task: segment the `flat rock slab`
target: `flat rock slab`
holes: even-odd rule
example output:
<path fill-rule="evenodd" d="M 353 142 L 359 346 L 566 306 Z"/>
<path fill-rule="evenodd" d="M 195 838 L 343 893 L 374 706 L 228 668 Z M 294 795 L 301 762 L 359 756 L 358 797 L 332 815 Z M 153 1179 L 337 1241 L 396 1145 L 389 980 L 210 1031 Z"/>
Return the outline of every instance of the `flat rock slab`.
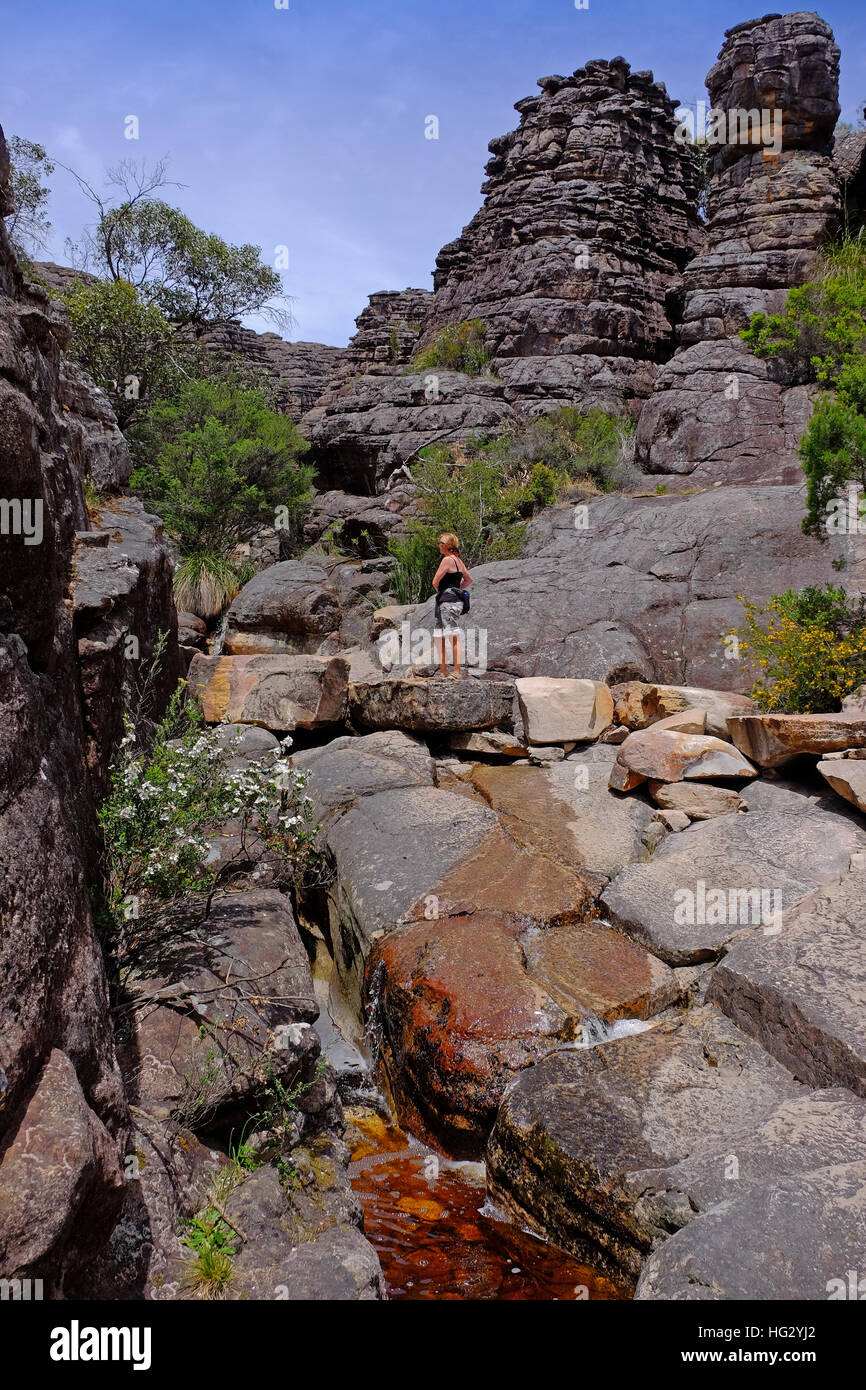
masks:
<path fill-rule="evenodd" d="M 521 758 L 527 755 L 528 750 L 524 741 L 514 735 L 496 730 L 453 733 L 448 740 L 448 748 L 456 752 L 479 754 L 486 756 Z"/>
<path fill-rule="evenodd" d="M 834 791 L 862 811 L 866 811 L 866 760 L 847 757 L 830 761 L 824 760 L 818 763 L 817 769 Z"/>
<path fill-rule="evenodd" d="M 594 740 L 613 723 L 614 702 L 609 688 L 603 682 L 574 679 L 557 679 L 550 677 L 529 677 L 516 681 L 517 695 L 527 740 L 531 744 L 545 745 Z"/>
<path fill-rule="evenodd" d="M 362 798 L 379 792 L 414 786 L 434 786 L 434 764 L 424 743 L 402 732 L 394 730 L 377 732 L 366 736 L 337 738 L 323 747 L 301 751 L 292 756 L 292 765 L 308 775 L 307 791 L 313 802 L 314 819 L 318 821 L 337 810 L 346 809 Z"/>
<path fill-rule="evenodd" d="M 667 1241 L 648 1259 L 634 1297 L 641 1300 L 712 1301 L 810 1301 L 864 1297 L 857 1280 L 866 1247 L 866 1162 L 860 1161 L 769 1181 L 721 1203 Z"/>
<path fill-rule="evenodd" d="M 772 938 L 756 936 L 735 945 L 716 969 L 710 984 L 710 993 L 730 1016 L 803 1081 L 816 1086 L 842 1085 L 866 1097 L 866 950 L 863 945 L 866 916 L 866 886 L 862 867 L 847 874 L 840 882 L 810 896 L 786 914 L 782 934 Z"/>
<path fill-rule="evenodd" d="M 658 1230 L 638 1209 L 638 1196 L 628 1182 L 633 1171 L 670 1166 L 703 1149 L 719 1150 L 740 1134 L 749 1134 L 785 1100 L 803 1091 L 790 1074 L 713 1007 L 700 1007 L 681 1020 L 663 1021 L 645 1032 L 585 1050 L 559 1050 L 521 1074 L 508 1086 L 486 1149 L 490 1199 L 580 1258 L 600 1261 L 609 1272 L 635 1280 Z"/>
<path fill-rule="evenodd" d="M 660 1237 L 676 1231 L 719 1203 L 737 1199 L 747 1190 L 774 1179 L 807 1173 L 818 1168 L 861 1161 L 866 1153 L 866 1102 L 844 1088 L 828 1088 L 783 1101 L 752 1133 L 740 1134 L 733 1142 L 726 1136 L 717 1151 L 701 1151 L 663 1170 L 646 1170 L 629 1175 L 629 1186 L 637 1197 L 639 1210 L 646 1220 L 658 1227 Z"/>
<path fill-rule="evenodd" d="M 711 736 L 684 732 L 664 725 L 660 724 L 629 735 L 619 747 L 610 783 L 613 788 L 624 790 L 636 785 L 634 778 L 659 780 L 671 783 L 687 780 L 703 780 L 715 778 L 754 778 L 757 770 L 730 744 Z M 632 776 L 623 779 L 620 769 L 626 770 Z M 628 785 L 622 786 L 624 779 Z"/>
<path fill-rule="evenodd" d="M 400 679 L 352 683 L 349 687 L 349 709 L 354 724 L 367 729 L 400 729 L 418 732 L 443 732 L 493 728 L 511 719 L 515 686 L 510 682 L 483 681 L 475 679 L 434 678 L 430 679 Z"/>
<path fill-rule="evenodd" d="M 605 889 L 600 900 L 612 924 L 632 936 L 671 965 L 690 965 L 714 958 L 741 934 L 755 933 L 754 951 L 759 953 L 778 938 L 778 928 L 798 902 L 820 885 L 833 883 L 849 871 L 852 856 L 866 848 L 866 833 L 847 816 L 813 806 L 807 798 L 777 790 L 772 811 L 750 810 L 746 815 L 724 816 L 693 825 L 662 843 L 650 863 L 626 866 Z"/>
<path fill-rule="evenodd" d="M 190 691 L 200 700 L 207 723 L 233 722 L 258 725 L 279 732 L 289 732 L 297 728 L 316 729 L 343 723 L 347 713 L 348 663 L 343 657 L 327 658 L 297 655 L 205 656 L 197 652 L 191 663 L 187 678 Z"/>
<path fill-rule="evenodd" d="M 736 715 L 729 720 L 729 734 L 735 744 L 745 755 L 764 767 L 778 767 L 803 754 L 821 755 L 830 752 L 866 746 L 866 720 L 862 715 L 840 713 L 802 715 L 768 714 Z"/>
<path fill-rule="evenodd" d="M 478 1155 L 492 1126 L 503 1089 L 516 1072 L 549 1053 L 557 1042 L 577 1037 L 586 1019 L 649 1018 L 678 999 L 680 986 L 674 973 L 620 934 L 596 923 L 568 923 L 553 928 L 523 927 L 520 922 L 485 910 L 464 916 L 419 922 L 389 935 L 371 957 L 370 968 L 381 1017 L 388 1021 L 383 1033 L 385 1059 L 402 1119 L 456 1153 Z"/>
<path fill-rule="evenodd" d="M 608 788 L 608 778 L 617 753 L 614 746 L 595 745 L 572 753 L 565 761 L 542 768 L 524 767 L 476 767 L 472 782 L 521 844 L 589 875 L 599 885 L 628 863 L 647 858 L 641 837 L 652 818 L 652 810 L 642 799 L 615 797 Z"/>

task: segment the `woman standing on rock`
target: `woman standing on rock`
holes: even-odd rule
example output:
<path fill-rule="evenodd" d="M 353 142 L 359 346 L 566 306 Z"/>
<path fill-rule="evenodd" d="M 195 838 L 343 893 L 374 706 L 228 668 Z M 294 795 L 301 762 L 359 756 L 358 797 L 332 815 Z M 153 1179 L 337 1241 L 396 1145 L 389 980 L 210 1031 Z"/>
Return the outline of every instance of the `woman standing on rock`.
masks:
<path fill-rule="evenodd" d="M 434 654 L 439 646 L 438 656 L 442 677 L 446 677 L 446 638 L 451 638 L 453 664 L 455 677 L 460 677 L 460 660 L 459 647 L 462 619 L 468 606 L 468 594 L 464 600 L 463 592 L 473 580 L 459 555 L 459 539 L 454 533 L 443 533 L 438 540 L 438 547 L 442 559 L 432 581 L 436 596 L 436 624 L 434 630 Z"/>

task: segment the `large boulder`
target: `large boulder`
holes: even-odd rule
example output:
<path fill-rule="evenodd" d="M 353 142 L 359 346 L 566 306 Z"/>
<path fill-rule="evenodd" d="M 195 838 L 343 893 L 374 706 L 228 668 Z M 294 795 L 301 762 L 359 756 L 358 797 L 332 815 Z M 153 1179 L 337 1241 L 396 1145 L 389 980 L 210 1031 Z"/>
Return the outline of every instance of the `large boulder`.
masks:
<path fill-rule="evenodd" d="M 595 923 L 569 922 L 538 928 L 504 913 L 479 911 L 417 922 L 389 935 L 371 957 L 370 974 L 377 982 L 377 1006 L 383 1025 L 383 1058 L 395 1082 L 403 1117 L 415 1132 L 430 1135 L 454 1153 L 478 1154 L 491 1128 L 506 1084 L 517 1072 L 542 1058 L 561 1042 L 575 1039 L 590 1020 L 646 1019 L 676 1001 L 681 989 L 674 973 L 621 934 Z"/>
<path fill-rule="evenodd" d="M 746 815 L 723 816 L 694 824 L 662 843 L 650 863 L 625 866 L 604 891 L 601 901 L 613 925 L 629 934 L 672 965 L 687 965 L 713 959 L 741 935 L 754 933 L 750 951 L 774 959 L 793 908 L 820 885 L 831 885 L 848 872 L 852 857 L 866 848 L 866 833 L 846 815 L 812 805 L 807 796 L 779 789 L 769 809 L 761 809 L 759 800 Z"/>
<path fill-rule="evenodd" d="M 515 686 L 509 682 L 484 681 L 475 679 L 432 678 L 381 680 L 373 682 L 353 682 L 349 689 L 349 712 L 354 723 L 365 729 L 400 729 L 418 732 L 447 732 L 492 728 L 511 720 Z"/>
<path fill-rule="evenodd" d="M 764 767 L 780 767 L 802 754 L 823 755 L 829 752 L 866 746 L 866 720 L 861 714 L 769 714 L 735 715 L 729 721 L 730 738 L 742 752 Z"/>
<path fill-rule="evenodd" d="M 349 664 L 343 657 L 323 657 L 292 655 L 208 656 L 196 653 L 187 674 L 189 688 L 201 704 L 207 723 L 232 722 L 256 724 L 278 732 L 334 726 L 344 723 L 347 711 Z"/>
<path fill-rule="evenodd" d="M 831 761 L 823 760 L 817 764 L 817 769 L 834 791 L 862 811 L 866 811 L 866 760 L 846 758 Z"/>
<path fill-rule="evenodd" d="M 757 775 L 756 769 L 730 744 L 716 738 L 700 734 L 686 733 L 664 726 L 666 720 L 647 729 L 630 734 L 618 748 L 616 763 L 611 773 L 611 786 L 623 790 L 635 786 L 637 781 L 647 779 L 669 782 L 686 780 L 731 779 L 748 779 Z"/>
<path fill-rule="evenodd" d="M 788 288 L 811 278 L 819 246 L 836 232 L 840 219 L 840 181 L 831 157 L 832 133 L 838 114 L 839 51 L 828 24 L 811 12 L 753 19 L 728 31 L 719 59 L 706 78 L 712 107 L 731 120 L 736 112 L 769 111 L 779 123 L 775 130 L 739 122 L 711 152 L 705 248 L 684 271 L 684 301 L 677 353 L 657 372 L 651 397 L 641 412 L 636 441 L 638 458 L 650 472 L 690 475 L 692 482 L 795 482 L 801 473 L 796 449 L 812 408 L 809 389 L 781 379 L 777 363 L 756 358 L 738 336 L 754 312 L 779 312 Z"/>
<path fill-rule="evenodd" d="M 633 1173 L 651 1168 L 665 1168 L 707 1148 L 718 1150 L 749 1134 L 785 1100 L 802 1093 L 797 1081 L 714 1008 L 692 1009 L 684 1020 L 661 1021 L 647 1031 L 582 1050 L 561 1049 L 516 1077 L 506 1092 L 486 1150 L 489 1196 L 521 1223 L 541 1232 L 564 1248 L 611 1273 L 634 1281 L 660 1230 L 654 1212 L 640 1208 L 641 1184 L 630 1181 Z"/>
<path fill-rule="evenodd" d="M 173 590 L 173 566 L 161 519 L 147 513 L 138 498 L 118 497 L 100 504 L 98 519 L 76 537 L 72 598 L 80 675 L 87 725 L 87 757 L 96 796 L 106 793 L 110 762 L 124 732 L 124 712 L 145 685 L 152 690 L 152 708 L 164 709 L 182 673 Z M 166 641 L 158 668 L 151 669 L 160 632 Z"/>
<path fill-rule="evenodd" d="M 682 711 L 702 710 L 706 713 L 705 732 L 712 736 L 728 739 L 727 719 L 732 715 L 755 712 L 756 708 L 754 701 L 746 696 L 726 691 L 710 690 L 697 687 L 660 685 L 634 681 L 618 686 L 615 691 L 615 712 L 618 722 L 633 730 L 642 729 Z"/>
<path fill-rule="evenodd" d="M 669 1240 L 649 1257 L 635 1295 L 637 1299 L 708 1301 L 810 1301 L 863 1298 L 862 1253 L 866 1239 L 866 1162 L 861 1161 L 819 1167 L 805 1174 L 771 1179 L 749 1189 L 744 1195 L 732 1195 Z"/>
<path fill-rule="evenodd" d="M 857 866 L 834 883 L 829 883 L 786 911 L 783 933 L 769 941 L 759 935 L 735 944 L 714 972 L 709 991 L 729 1015 L 802 1080 L 817 1086 L 842 1085 L 866 1097 L 866 961 L 863 949 L 863 925 L 866 897 L 861 860 Z"/>
<path fill-rule="evenodd" d="M 119 1053 L 132 1101 L 141 1109 L 164 1120 L 171 1114 L 192 1130 L 213 1128 L 254 1112 L 255 1103 L 273 1077 L 285 1084 L 313 1080 L 320 1042 L 311 1025 L 318 1015 L 309 962 L 298 932 L 289 899 L 275 889 L 229 893 L 216 900 L 203 923 L 173 923 L 154 955 L 143 957 L 124 1012 L 131 1021 Z"/>
<path fill-rule="evenodd" d="M 313 653 L 325 636 L 339 629 L 342 616 L 340 599 L 325 570 L 310 563 L 292 560 L 267 567 L 245 585 L 229 607 L 225 638 L 226 653 L 241 655 L 263 652 Z"/>
<path fill-rule="evenodd" d="M 558 743 L 593 741 L 609 727 L 613 720 L 613 699 L 607 686 L 600 682 L 585 680 L 558 680 L 548 677 L 519 679 L 515 684 L 526 738 L 530 744 L 548 745 Z"/>

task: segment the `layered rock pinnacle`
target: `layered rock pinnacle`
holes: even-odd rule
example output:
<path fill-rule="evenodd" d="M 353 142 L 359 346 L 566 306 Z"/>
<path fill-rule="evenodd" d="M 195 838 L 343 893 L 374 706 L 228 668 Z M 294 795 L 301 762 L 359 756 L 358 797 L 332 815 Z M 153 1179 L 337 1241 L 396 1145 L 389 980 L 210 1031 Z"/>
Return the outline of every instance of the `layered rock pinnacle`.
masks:
<path fill-rule="evenodd" d="M 675 104 L 650 72 L 632 72 L 624 58 L 590 61 L 571 76 L 540 79 L 541 94 L 516 103 L 521 119 L 518 129 L 491 142 L 484 204 L 460 236 L 440 252 L 434 277 L 435 294 L 421 340 L 426 345 L 445 324 L 478 317 L 485 323 L 495 371 L 515 398 L 586 400 L 644 397 L 650 389 L 654 364 L 668 357 L 673 341 L 667 301 L 684 267 L 700 246 L 695 167 L 690 150 L 675 141 Z"/>
<path fill-rule="evenodd" d="M 800 474 L 795 450 L 810 413 L 809 392 L 802 386 L 787 391 L 776 364 L 758 360 L 738 336 L 755 311 L 776 312 L 783 307 L 788 289 L 807 280 L 814 271 L 818 247 L 836 231 L 840 218 L 840 179 L 831 157 L 832 133 L 838 114 L 839 50 L 828 25 L 814 14 L 800 13 L 751 21 L 728 31 L 726 42 L 706 81 L 713 110 L 764 112 L 763 131 L 781 130 L 774 146 L 760 137 L 758 123 L 738 122 L 737 132 L 748 138 L 718 145 L 710 163 L 706 249 L 684 269 L 685 299 L 678 351 L 656 378 L 652 400 L 643 408 L 638 429 L 638 459 L 649 471 L 691 474 L 699 481 L 795 482 Z"/>

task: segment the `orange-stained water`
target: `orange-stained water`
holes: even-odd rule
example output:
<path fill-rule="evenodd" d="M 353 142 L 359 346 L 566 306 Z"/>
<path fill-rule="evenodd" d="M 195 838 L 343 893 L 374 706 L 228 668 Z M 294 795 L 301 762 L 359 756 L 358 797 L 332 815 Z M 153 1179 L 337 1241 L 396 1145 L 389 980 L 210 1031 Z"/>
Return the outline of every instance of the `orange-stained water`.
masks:
<path fill-rule="evenodd" d="M 474 1177 L 474 1168 L 451 1164 L 417 1145 L 400 1130 L 371 1115 L 353 1115 L 356 1131 L 352 1152 L 352 1184 L 364 1207 L 365 1233 L 378 1253 L 391 1300 L 562 1300 L 626 1298 L 630 1296 L 577 1261 L 506 1222 L 479 1212 L 485 1201 L 485 1185 Z"/>

